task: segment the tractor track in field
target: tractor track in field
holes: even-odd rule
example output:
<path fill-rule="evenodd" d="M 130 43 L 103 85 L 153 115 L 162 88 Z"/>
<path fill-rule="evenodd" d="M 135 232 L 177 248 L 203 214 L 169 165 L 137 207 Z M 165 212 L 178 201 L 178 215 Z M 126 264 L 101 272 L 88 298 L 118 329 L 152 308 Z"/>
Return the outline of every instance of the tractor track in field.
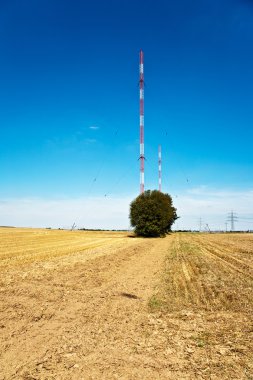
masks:
<path fill-rule="evenodd" d="M 248 263 L 243 260 L 233 257 L 232 254 L 233 253 L 231 247 L 227 246 L 223 247 L 222 250 L 219 247 L 218 243 L 211 243 L 205 242 L 205 245 L 201 247 L 202 252 L 205 254 L 212 256 L 215 260 L 218 259 L 224 266 L 228 266 L 231 270 L 236 272 L 243 276 L 243 277 L 246 276 L 253 280 L 253 265 Z M 197 239 L 198 242 L 199 244 L 199 239 Z"/>
<path fill-rule="evenodd" d="M 253 276 L 247 273 L 249 272 L 245 271 L 245 268 L 249 268 L 245 266 L 238 260 L 234 259 L 228 259 L 226 256 L 226 258 L 222 255 L 221 255 L 214 251 L 213 247 L 208 248 L 206 247 L 204 248 L 201 249 L 201 250 L 204 254 L 208 255 L 214 259 L 215 260 L 217 260 L 218 259 L 220 263 L 225 267 L 223 268 L 228 268 L 234 272 L 236 272 L 240 274 L 243 277 L 247 276 L 248 277 L 252 279 L 253 279 Z M 239 268 L 240 266 L 241 268 L 241 269 Z"/>

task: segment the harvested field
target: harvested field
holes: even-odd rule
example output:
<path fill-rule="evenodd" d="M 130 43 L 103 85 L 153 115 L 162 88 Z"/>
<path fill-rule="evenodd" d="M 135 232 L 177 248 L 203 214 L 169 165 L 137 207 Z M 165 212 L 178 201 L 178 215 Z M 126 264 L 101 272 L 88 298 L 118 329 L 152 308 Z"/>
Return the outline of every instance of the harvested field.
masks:
<path fill-rule="evenodd" d="M 15 379 L 170 379 L 253 379 L 253 319 L 253 236 L 249 234 L 173 234 L 163 239 L 151 239 L 129 238 L 126 233 L 21 229 L 1 228 L 0 233 L 0 272 L 0 380 Z"/>

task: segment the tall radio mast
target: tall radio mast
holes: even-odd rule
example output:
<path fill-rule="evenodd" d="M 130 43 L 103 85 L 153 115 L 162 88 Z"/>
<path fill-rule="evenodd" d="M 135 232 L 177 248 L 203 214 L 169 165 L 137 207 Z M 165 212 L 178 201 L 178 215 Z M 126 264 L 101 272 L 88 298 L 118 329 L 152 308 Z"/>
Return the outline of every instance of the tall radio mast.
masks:
<path fill-rule="evenodd" d="M 140 52 L 140 63 L 139 67 L 140 77 L 139 81 L 140 97 L 140 193 L 144 193 L 144 163 L 145 159 L 144 152 L 144 55 L 142 49 Z"/>

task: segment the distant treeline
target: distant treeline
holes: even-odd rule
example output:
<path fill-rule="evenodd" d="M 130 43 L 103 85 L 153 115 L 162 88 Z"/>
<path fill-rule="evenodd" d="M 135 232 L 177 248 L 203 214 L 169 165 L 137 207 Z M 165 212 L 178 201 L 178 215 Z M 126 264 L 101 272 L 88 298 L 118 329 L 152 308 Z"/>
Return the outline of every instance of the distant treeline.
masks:
<path fill-rule="evenodd" d="M 113 231 L 114 232 L 126 232 L 129 230 L 125 229 L 96 229 L 82 228 L 77 229 L 80 231 L 102 231 L 107 232 L 105 231 L 109 232 Z"/>
<path fill-rule="evenodd" d="M 171 232 L 176 232 L 193 233 L 225 233 L 229 234 L 234 233 L 253 233 L 253 230 L 244 230 L 228 231 L 222 231 L 218 230 L 208 231 L 207 230 L 203 231 L 195 230 L 174 230 Z"/>

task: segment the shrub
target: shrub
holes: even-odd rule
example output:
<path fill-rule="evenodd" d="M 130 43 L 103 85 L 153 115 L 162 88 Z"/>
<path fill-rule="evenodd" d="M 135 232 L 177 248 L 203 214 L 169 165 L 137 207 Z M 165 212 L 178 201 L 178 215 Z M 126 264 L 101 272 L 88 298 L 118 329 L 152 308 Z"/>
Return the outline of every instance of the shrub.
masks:
<path fill-rule="evenodd" d="M 131 224 L 134 228 L 136 234 L 140 236 L 151 237 L 165 236 L 169 232 L 171 231 L 171 227 L 177 218 L 176 210 L 172 204 L 172 199 L 170 195 L 161 192 L 156 190 L 152 191 L 151 190 L 147 190 L 136 198 L 137 199 L 133 200 L 130 206 L 130 218 Z"/>

